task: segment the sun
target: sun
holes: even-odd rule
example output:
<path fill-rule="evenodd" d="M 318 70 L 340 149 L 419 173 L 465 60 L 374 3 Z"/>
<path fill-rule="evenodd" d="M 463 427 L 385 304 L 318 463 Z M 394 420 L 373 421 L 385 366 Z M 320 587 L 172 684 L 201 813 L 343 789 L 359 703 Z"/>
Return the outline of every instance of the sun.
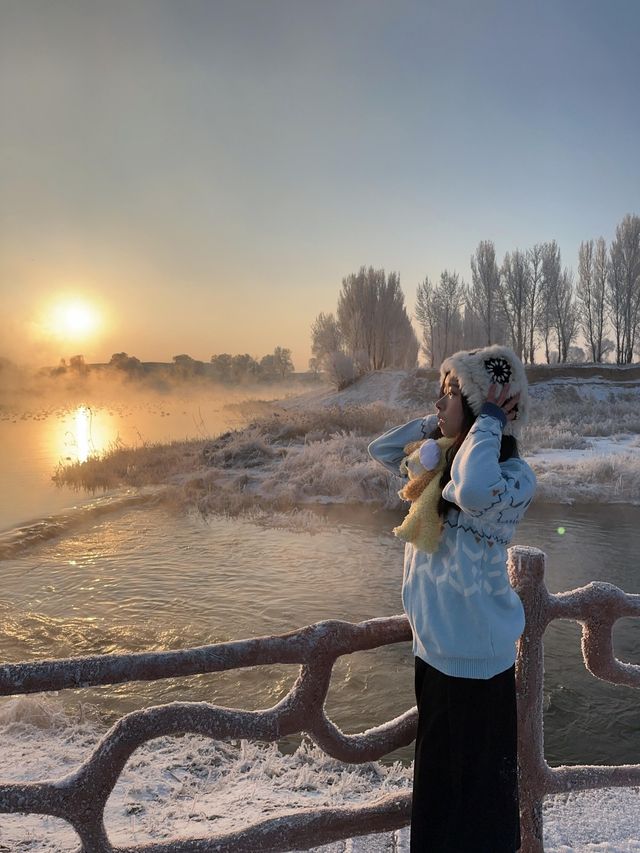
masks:
<path fill-rule="evenodd" d="M 79 299 L 61 301 L 52 308 L 51 327 L 56 336 L 63 339 L 72 341 L 81 340 L 91 337 L 97 330 L 100 324 L 100 317 L 97 309 L 87 302 Z"/>

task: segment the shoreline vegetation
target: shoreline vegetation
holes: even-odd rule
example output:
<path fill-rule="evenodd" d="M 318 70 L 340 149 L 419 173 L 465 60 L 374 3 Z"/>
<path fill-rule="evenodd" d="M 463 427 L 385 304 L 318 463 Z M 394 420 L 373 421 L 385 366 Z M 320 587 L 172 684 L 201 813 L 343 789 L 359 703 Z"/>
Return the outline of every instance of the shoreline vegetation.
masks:
<path fill-rule="evenodd" d="M 226 404 L 246 424 L 212 438 L 117 448 L 83 462 L 59 466 L 53 482 L 92 493 L 125 487 L 166 486 L 168 498 L 187 510 L 230 515 L 263 512 L 295 515 L 309 507 L 330 504 L 359 504 L 394 510 L 403 506 L 397 495 L 398 484 L 367 456 L 368 442 L 394 425 L 433 411 L 437 388 L 437 371 L 419 369 L 411 371 L 391 370 L 367 374 L 340 393 L 324 387 L 275 401 L 251 400 Z M 640 503 L 640 365 L 621 367 L 611 365 L 559 366 L 537 365 L 529 369 L 532 406 L 530 422 L 524 430 L 521 450 L 538 476 L 537 500 L 556 503 Z"/>

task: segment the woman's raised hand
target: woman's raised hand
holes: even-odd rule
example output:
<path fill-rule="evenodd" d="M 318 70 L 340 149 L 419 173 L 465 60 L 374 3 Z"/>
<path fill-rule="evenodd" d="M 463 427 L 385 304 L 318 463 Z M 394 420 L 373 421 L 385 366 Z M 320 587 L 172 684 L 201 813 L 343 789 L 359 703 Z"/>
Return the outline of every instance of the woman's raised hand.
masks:
<path fill-rule="evenodd" d="M 520 396 L 519 392 L 509 397 L 509 382 L 503 385 L 496 383 L 492 383 L 489 387 L 487 401 L 502 408 L 507 418 L 507 422 L 515 419 L 517 415 L 517 404 Z"/>

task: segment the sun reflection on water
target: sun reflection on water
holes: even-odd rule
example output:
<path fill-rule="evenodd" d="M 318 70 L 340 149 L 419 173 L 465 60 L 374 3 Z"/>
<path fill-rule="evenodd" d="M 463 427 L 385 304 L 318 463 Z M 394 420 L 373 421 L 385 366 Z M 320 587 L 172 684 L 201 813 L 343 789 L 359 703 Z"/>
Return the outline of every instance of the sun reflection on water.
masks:
<path fill-rule="evenodd" d="M 91 433 L 91 410 L 85 406 L 80 406 L 75 413 L 75 431 L 78 461 L 83 462 L 87 460 L 94 449 L 92 448 Z"/>
<path fill-rule="evenodd" d="M 90 458 L 100 454 L 117 444 L 119 440 L 119 436 L 117 419 L 110 413 L 99 409 L 95 410 L 86 405 L 82 405 L 69 412 L 62 418 L 56 421 L 50 420 L 51 428 L 49 433 L 48 442 L 52 458 L 57 462 L 85 462 Z"/>

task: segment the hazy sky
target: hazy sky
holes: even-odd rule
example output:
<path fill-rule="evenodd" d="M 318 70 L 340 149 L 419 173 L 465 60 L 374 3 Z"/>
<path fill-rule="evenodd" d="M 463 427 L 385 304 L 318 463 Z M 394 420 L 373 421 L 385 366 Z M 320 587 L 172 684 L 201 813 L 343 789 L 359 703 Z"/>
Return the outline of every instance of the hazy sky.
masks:
<path fill-rule="evenodd" d="M 640 212 L 640 3 L 635 0 L 387 0 L 255 0 L 0 0 L 0 353 L 43 363 L 80 352 L 93 362 L 123 350 L 144 360 L 168 360 L 181 351 L 203 360 L 218 352 L 247 352 L 260 357 L 278 345 L 291 348 L 298 370 L 307 368 L 311 322 L 320 311 L 334 311 L 342 278 L 364 264 L 399 271 L 409 310 L 414 308 L 416 286 L 427 275 L 435 280 L 445 267 L 470 280 L 469 258 L 481 239 L 494 240 L 500 261 L 505 252 L 556 238 L 566 265 L 576 268 L 579 242 L 602 235 L 609 240 L 626 212 Z M 101 314 L 101 329 L 84 341 L 51 320 L 52 304 L 80 296 Z"/>

